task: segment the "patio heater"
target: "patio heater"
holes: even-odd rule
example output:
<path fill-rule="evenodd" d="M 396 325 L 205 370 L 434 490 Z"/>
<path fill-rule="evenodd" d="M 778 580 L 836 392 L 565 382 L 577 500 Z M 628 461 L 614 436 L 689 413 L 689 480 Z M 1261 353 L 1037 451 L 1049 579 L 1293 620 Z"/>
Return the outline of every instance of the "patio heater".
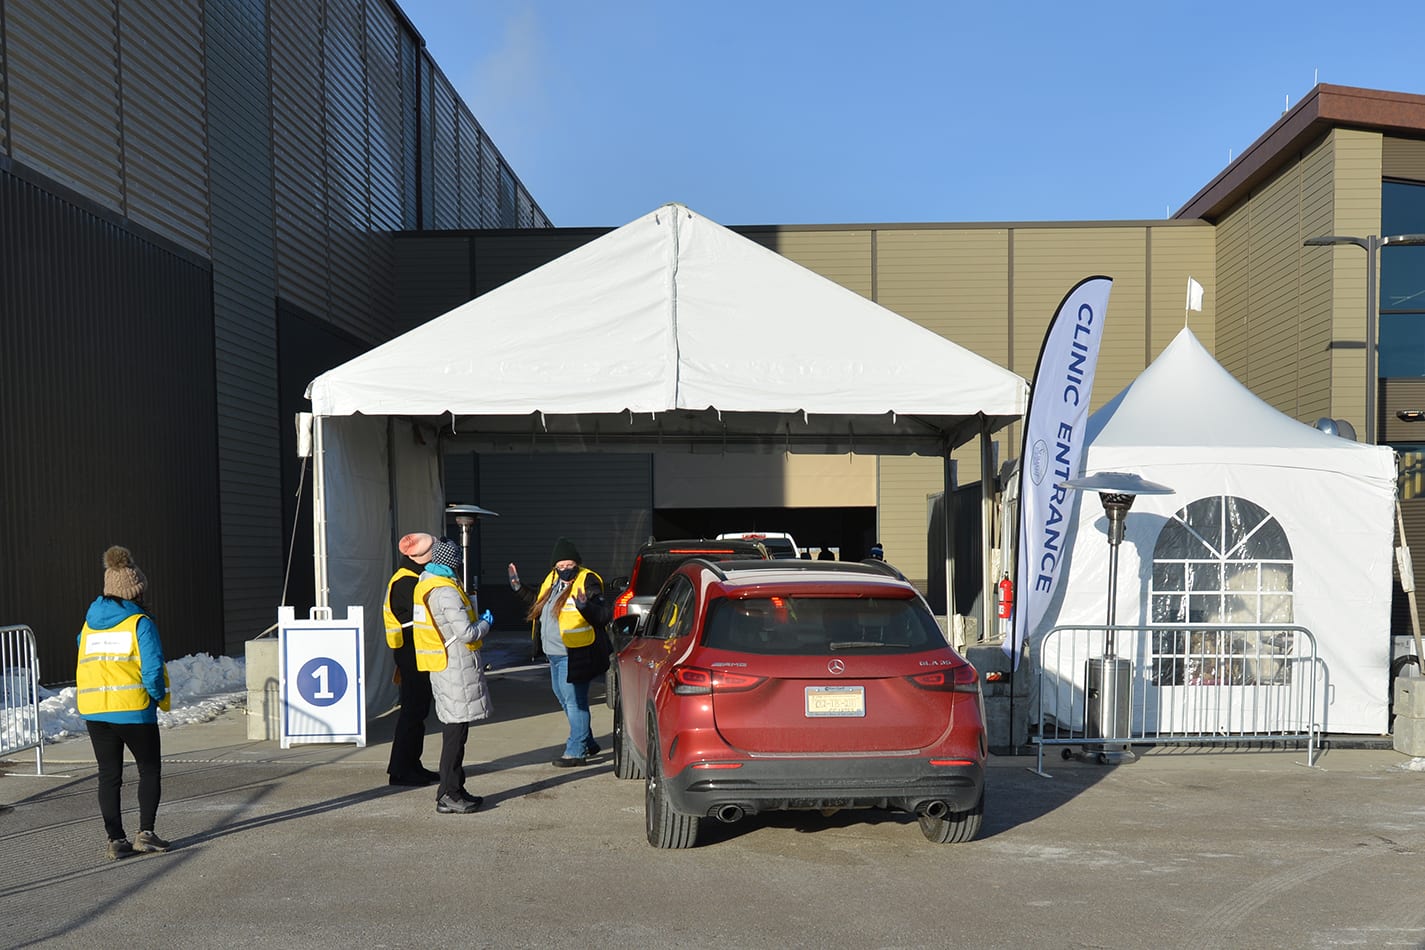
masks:
<path fill-rule="evenodd" d="M 472 588 L 470 571 L 471 555 L 470 551 L 472 530 L 480 516 L 499 517 L 496 512 L 474 505 L 465 505 L 453 504 L 446 507 L 447 520 L 454 522 L 459 528 L 459 538 L 462 549 L 462 584 L 466 594 L 478 591 L 478 574 Z"/>
<path fill-rule="evenodd" d="M 1131 659 L 1116 656 L 1116 608 L 1119 547 L 1125 535 L 1126 517 L 1137 495 L 1172 494 L 1172 489 L 1133 474 L 1116 472 L 1103 472 L 1059 483 L 1063 488 L 1097 492 L 1108 521 L 1108 541 L 1110 549 L 1106 630 L 1103 656 L 1087 658 L 1085 674 L 1085 739 L 1104 739 L 1127 737 L 1131 728 Z M 1095 753 L 1102 764 L 1114 763 L 1133 753 L 1127 743 L 1085 743 L 1084 753 Z"/>

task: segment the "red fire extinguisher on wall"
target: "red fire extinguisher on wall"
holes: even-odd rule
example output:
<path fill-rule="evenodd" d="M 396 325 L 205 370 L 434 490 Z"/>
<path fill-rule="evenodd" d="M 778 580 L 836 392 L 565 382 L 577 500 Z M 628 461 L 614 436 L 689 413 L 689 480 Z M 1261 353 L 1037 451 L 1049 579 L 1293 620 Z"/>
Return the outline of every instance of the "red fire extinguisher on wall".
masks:
<path fill-rule="evenodd" d="M 1006 575 L 997 583 L 997 618 L 1002 619 L 1009 619 L 1012 615 L 1014 598 L 1013 581 Z"/>

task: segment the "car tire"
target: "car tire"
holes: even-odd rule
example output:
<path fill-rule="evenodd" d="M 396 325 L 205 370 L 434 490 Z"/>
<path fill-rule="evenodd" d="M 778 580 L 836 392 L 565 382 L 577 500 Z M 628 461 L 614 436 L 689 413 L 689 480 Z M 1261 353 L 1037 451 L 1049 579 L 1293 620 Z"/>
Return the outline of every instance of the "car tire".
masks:
<path fill-rule="evenodd" d="M 615 776 L 620 779 L 637 779 L 644 778 L 643 770 L 639 766 L 628 743 L 621 701 L 614 704 L 612 735 L 612 748 L 614 771 Z"/>
<path fill-rule="evenodd" d="M 660 748 L 654 726 L 650 719 L 648 734 L 645 786 L 645 820 L 647 841 L 654 847 L 662 849 L 685 849 L 695 846 L 701 820 L 696 816 L 682 815 L 672 809 L 662 783 Z"/>
<path fill-rule="evenodd" d="M 605 701 L 608 708 L 617 711 L 618 684 L 617 675 L 617 663 L 613 662 L 605 675 Z"/>
<path fill-rule="evenodd" d="M 978 834 L 982 826 L 984 802 L 983 790 L 980 797 L 972 808 L 963 812 L 951 812 L 946 817 L 937 819 L 922 815 L 918 819 L 921 830 L 927 840 L 939 844 L 968 842 Z"/>

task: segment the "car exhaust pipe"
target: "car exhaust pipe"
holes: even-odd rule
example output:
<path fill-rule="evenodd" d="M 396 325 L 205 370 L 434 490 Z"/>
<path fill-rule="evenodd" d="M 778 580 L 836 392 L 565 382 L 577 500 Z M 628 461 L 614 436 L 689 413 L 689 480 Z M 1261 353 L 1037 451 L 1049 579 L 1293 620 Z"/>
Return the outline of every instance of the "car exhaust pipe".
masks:
<path fill-rule="evenodd" d="M 744 817 L 745 811 L 740 805 L 732 804 L 727 804 L 718 808 L 715 814 L 717 819 L 723 823 L 730 824 L 740 821 Z"/>
<path fill-rule="evenodd" d="M 946 817 L 950 811 L 948 804 L 944 801 L 937 800 L 926 803 L 921 807 L 921 814 L 929 818 L 938 820 Z"/>

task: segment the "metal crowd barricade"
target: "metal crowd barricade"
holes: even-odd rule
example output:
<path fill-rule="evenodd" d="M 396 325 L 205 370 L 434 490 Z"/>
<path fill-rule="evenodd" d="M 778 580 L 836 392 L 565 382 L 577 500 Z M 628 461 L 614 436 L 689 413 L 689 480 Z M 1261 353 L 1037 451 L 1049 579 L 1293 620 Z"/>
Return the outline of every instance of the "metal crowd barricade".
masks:
<path fill-rule="evenodd" d="M 1086 751 L 1129 747 L 1134 744 L 1202 744 L 1241 745 L 1255 743 L 1306 745 L 1309 765 L 1314 765 L 1321 727 L 1317 714 L 1324 709 L 1327 672 L 1319 661 L 1315 636 L 1305 627 L 1287 624 L 1163 624 L 1155 625 L 1064 625 L 1051 628 L 1036 654 L 1035 669 L 1038 706 L 1037 771 L 1042 775 L 1044 748 L 1048 746 L 1081 747 Z"/>
<path fill-rule="evenodd" d="M 34 635 L 29 627 L 22 625 L 0 626 L 0 757 L 33 748 L 35 752 L 36 774 L 43 775 L 43 740 L 39 717 L 39 665 Z"/>

